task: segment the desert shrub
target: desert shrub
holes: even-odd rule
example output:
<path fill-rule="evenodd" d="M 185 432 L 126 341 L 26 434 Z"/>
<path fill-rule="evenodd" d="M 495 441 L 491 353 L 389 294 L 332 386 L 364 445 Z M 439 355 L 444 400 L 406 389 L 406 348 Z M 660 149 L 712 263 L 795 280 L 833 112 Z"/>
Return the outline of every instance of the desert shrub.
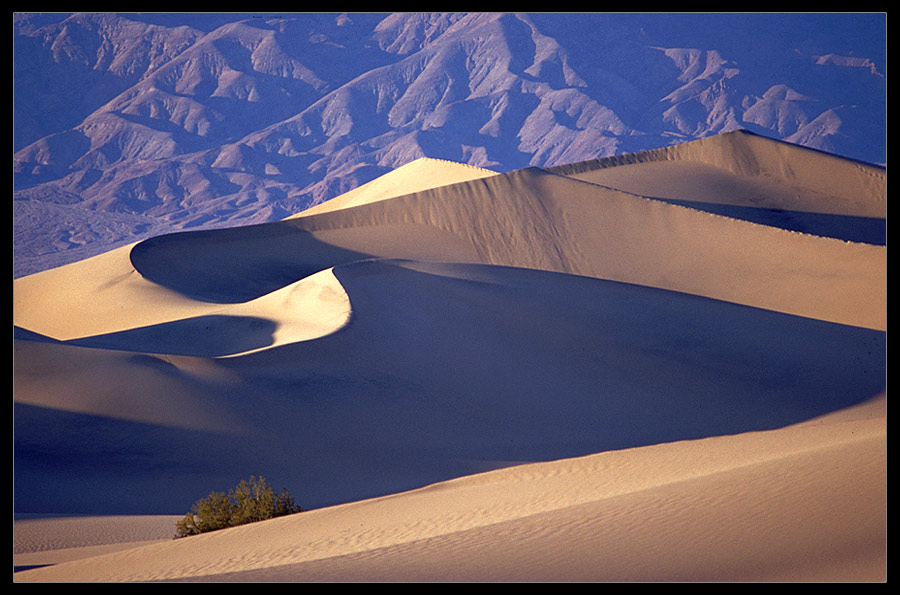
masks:
<path fill-rule="evenodd" d="M 303 511 L 286 489 L 277 495 L 263 477 L 251 476 L 249 480 L 243 480 L 227 494 L 220 492 L 212 492 L 205 498 L 194 503 L 190 512 L 176 523 L 176 538 L 184 537 L 278 517 Z"/>

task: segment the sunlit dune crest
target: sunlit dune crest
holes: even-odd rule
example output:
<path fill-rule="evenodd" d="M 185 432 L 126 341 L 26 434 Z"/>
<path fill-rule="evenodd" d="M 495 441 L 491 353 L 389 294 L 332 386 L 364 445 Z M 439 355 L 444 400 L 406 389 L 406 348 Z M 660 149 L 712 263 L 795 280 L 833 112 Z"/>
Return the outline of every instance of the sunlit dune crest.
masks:
<path fill-rule="evenodd" d="M 553 172 L 651 197 L 837 215 L 880 218 L 886 217 L 886 172 L 883 168 L 795 145 L 782 143 L 743 131 L 731 133 L 639 153 L 622 155 L 550 168 Z"/>
<path fill-rule="evenodd" d="M 654 151 L 556 167 L 499 173 L 436 159 L 420 159 L 285 221 L 165 235 L 14 281 L 17 512 L 81 514 L 67 523 L 30 518 L 17 521 L 16 566 L 15 581 L 881 581 L 886 579 L 886 179 L 884 169 L 739 131 Z M 309 512 L 173 541 L 174 516 L 214 489 L 223 491 L 251 473 L 287 486 Z"/>
<path fill-rule="evenodd" d="M 308 216 L 379 201 L 407 194 L 494 175 L 497 174 L 488 169 L 432 158 L 419 158 L 371 181 L 330 200 L 294 215 L 291 218 Z"/>

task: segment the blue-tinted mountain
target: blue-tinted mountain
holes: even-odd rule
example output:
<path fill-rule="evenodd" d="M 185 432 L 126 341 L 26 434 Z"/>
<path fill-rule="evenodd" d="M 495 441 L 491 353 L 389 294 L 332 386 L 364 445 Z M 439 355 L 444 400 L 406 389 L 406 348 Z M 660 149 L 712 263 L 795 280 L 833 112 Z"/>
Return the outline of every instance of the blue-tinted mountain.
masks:
<path fill-rule="evenodd" d="M 14 271 L 15 277 L 73 261 L 127 242 L 173 230 L 237 225 L 280 219 L 327 200 L 419 157 L 446 159 L 503 172 L 531 166 L 546 167 L 661 147 L 740 129 L 868 162 L 886 162 L 886 15 L 737 15 L 427 13 L 369 14 L 90 13 L 86 14 L 19 14 L 14 17 Z"/>

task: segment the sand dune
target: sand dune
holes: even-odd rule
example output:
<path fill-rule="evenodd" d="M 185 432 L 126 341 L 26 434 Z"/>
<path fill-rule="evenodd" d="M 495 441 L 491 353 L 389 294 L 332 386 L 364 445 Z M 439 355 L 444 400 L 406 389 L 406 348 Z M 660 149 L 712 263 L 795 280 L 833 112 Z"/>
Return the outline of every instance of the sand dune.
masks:
<path fill-rule="evenodd" d="M 730 135 L 639 153 L 589 161 L 552 168 L 548 171 L 709 212 L 810 234 L 881 245 L 885 242 L 886 176 L 882 168 L 837 157 L 810 149 L 792 146 L 775 146 L 767 140 L 741 131 Z"/>
<path fill-rule="evenodd" d="M 402 494 L 348 504 L 182 540 L 157 543 L 19 574 L 20 580 L 387 581 L 480 581 L 869 580 L 884 578 L 886 516 L 885 435 L 881 400 L 851 419 L 825 419 L 780 430 L 666 444 L 517 467 L 457 479 Z"/>
<path fill-rule="evenodd" d="M 886 174 L 883 168 L 795 145 L 777 142 L 742 130 L 696 141 L 644 152 L 617 156 L 550 168 L 550 171 L 646 196 L 661 198 L 678 198 L 686 200 L 854 216 L 884 218 L 886 214 Z"/>
<path fill-rule="evenodd" d="M 497 173 L 490 170 L 443 160 L 428 158 L 419 158 L 369 182 L 323 203 L 296 214 L 292 218 L 308 216 L 371 203 L 421 191 L 491 176 Z"/>
<path fill-rule="evenodd" d="M 503 174 L 435 160 L 419 160 L 319 207 L 277 223 L 160 236 L 93 258 L 14 281 L 17 513 L 182 514 L 197 498 L 257 473 L 286 485 L 311 512 L 217 533 L 103 554 L 94 542 L 56 548 L 16 563 L 55 566 L 15 573 L 15 580 L 883 580 L 885 573 L 886 241 L 850 241 L 830 233 L 865 220 L 868 239 L 884 228 L 886 192 L 884 170 L 744 133 L 732 133 L 664 150 L 546 170 L 531 168 Z M 803 217 L 804 230 L 782 228 L 773 211 L 829 216 L 828 223 Z M 732 208 L 713 213 L 700 204 Z"/>

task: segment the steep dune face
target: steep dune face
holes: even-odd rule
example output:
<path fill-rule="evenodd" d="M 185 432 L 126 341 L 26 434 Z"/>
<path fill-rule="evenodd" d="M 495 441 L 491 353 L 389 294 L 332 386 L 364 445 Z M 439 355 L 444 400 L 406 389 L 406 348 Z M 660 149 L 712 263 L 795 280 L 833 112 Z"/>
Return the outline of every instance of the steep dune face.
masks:
<path fill-rule="evenodd" d="M 743 131 L 738 131 L 670 147 L 549 168 L 553 172 L 646 196 L 705 202 L 724 202 L 730 205 L 802 211 L 827 214 L 877 218 L 886 217 L 886 173 L 883 168 L 786 143 L 778 142 Z"/>
<path fill-rule="evenodd" d="M 318 507 L 387 494 L 515 464 L 634 449 L 621 463 L 657 465 L 678 444 L 691 459 L 672 473 L 697 481 L 695 511 L 711 509 L 705 493 L 735 494 L 736 485 L 766 476 L 784 515 L 803 499 L 805 487 L 780 482 L 851 441 L 846 460 L 879 461 L 884 416 L 867 418 L 863 445 L 844 424 L 796 425 L 865 403 L 885 392 L 886 246 L 803 233 L 701 210 L 673 200 L 751 204 L 726 189 L 763 193 L 763 205 L 787 207 L 789 198 L 837 217 L 877 217 L 875 205 L 885 205 L 884 172 L 770 140 L 738 134 L 708 139 L 677 151 L 549 169 L 529 168 L 501 174 L 436 160 L 418 161 L 317 209 L 280 221 L 226 229 L 167 234 L 14 282 L 16 441 L 16 508 L 22 512 L 175 513 L 213 489 L 227 489 L 243 476 L 261 473 L 288 486 L 304 506 Z M 624 511 L 653 505 L 660 519 L 683 518 L 667 502 L 669 486 L 592 493 L 576 504 L 594 515 L 619 494 L 628 536 L 637 525 Z M 833 521 L 834 530 L 858 540 L 877 569 L 879 465 L 865 467 L 862 522 Z M 418 539 L 441 551 L 445 537 L 456 530 L 465 549 L 485 538 L 481 528 L 428 519 L 435 530 L 373 545 L 392 559 L 405 559 L 404 547 Z M 570 524 L 569 505 L 521 507 L 509 518 L 492 514 L 484 526 L 532 529 L 511 523 L 545 513 L 553 526 Z M 734 435 L 775 452 L 702 472 L 690 462 L 751 452 L 724 439 Z M 205 566 L 130 576 L 182 578 L 259 568 L 232 560 L 215 571 Z M 794 527 L 804 554 L 757 577 L 814 561 L 817 535 Z M 809 483 L 847 495 L 853 478 L 829 467 Z M 703 568 L 651 578 L 743 576 L 740 563 L 732 559 L 724 576 Z M 809 170 L 829 166 L 843 183 L 824 188 Z M 758 554 L 766 540 L 741 516 L 741 528 Z M 647 571 L 606 566 L 608 572 L 583 577 L 635 577 Z M 304 544 L 272 566 L 308 563 Z M 540 539 L 530 535 L 514 555 L 526 560 Z M 579 481 L 548 496 L 552 502 L 585 486 Z M 706 528 L 688 536 L 694 545 L 710 542 Z M 734 518 L 741 511 L 725 506 L 721 519 Z M 549 567 L 533 576 L 561 578 Z M 593 545 L 591 524 L 580 537 Z M 330 577 L 328 565 L 309 571 Z"/>

